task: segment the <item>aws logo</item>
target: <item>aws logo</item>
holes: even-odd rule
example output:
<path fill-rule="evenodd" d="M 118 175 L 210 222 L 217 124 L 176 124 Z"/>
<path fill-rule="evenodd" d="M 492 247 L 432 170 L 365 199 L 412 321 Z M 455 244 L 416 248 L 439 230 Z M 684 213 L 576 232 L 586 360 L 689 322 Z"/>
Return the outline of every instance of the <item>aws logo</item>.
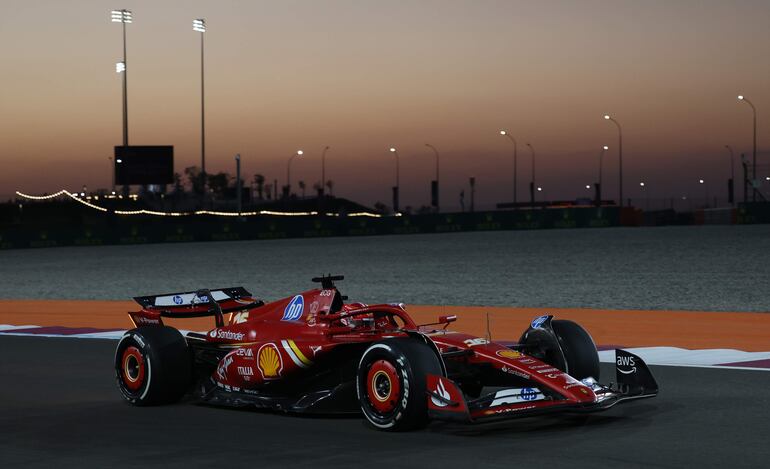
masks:
<path fill-rule="evenodd" d="M 302 295 L 296 295 L 288 304 L 284 309 L 284 313 L 282 319 L 284 321 L 294 321 L 300 319 L 304 311 L 304 300 Z"/>
<path fill-rule="evenodd" d="M 633 356 L 618 355 L 616 359 L 617 370 L 621 373 L 626 374 L 631 374 L 636 372 L 636 368 L 635 361 Z M 622 369 L 621 367 L 631 368 L 627 370 Z"/>

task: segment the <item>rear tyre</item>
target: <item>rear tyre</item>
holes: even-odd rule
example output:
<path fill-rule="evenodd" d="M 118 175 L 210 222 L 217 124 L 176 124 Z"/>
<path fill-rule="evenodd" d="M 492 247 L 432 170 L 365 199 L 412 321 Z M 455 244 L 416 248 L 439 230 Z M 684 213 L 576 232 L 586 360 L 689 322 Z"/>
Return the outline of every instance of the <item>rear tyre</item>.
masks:
<path fill-rule="evenodd" d="M 426 393 L 427 389 L 427 374 L 442 375 L 441 367 L 435 352 L 424 343 L 411 339 L 387 339 L 373 344 L 364 352 L 360 361 L 357 374 L 357 394 L 362 412 L 371 425 L 381 430 L 390 431 L 403 431 L 424 427 L 428 422 Z"/>
<path fill-rule="evenodd" d="M 572 321 L 566 320 L 552 320 L 552 326 L 564 355 L 566 362 L 564 371 L 574 378 L 581 380 L 590 377 L 594 378 L 598 380 L 600 372 L 598 353 L 594 341 L 588 332 L 578 324 Z"/>
<path fill-rule="evenodd" d="M 165 326 L 144 326 L 126 332 L 118 344 L 115 359 L 115 369 L 118 388 L 126 401 L 133 405 L 141 406 L 172 403 L 179 400 L 189 388 L 192 380 L 192 362 L 185 339 L 178 330 Z"/>

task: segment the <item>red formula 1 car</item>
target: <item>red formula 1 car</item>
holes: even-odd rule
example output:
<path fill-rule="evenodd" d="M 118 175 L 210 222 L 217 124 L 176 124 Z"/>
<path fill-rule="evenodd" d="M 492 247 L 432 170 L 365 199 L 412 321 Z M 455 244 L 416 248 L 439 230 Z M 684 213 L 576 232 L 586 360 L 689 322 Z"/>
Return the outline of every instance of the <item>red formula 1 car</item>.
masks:
<path fill-rule="evenodd" d="M 233 406 L 253 406 L 291 412 L 361 412 L 374 427 L 384 430 L 418 429 L 431 419 L 476 422 L 556 412 L 586 412 L 604 410 L 622 401 L 656 396 L 659 387 L 641 358 L 622 350 L 616 350 L 616 384 L 600 385 L 598 353 L 590 335 L 576 323 L 546 315 L 534 319 L 517 344 L 503 344 L 445 329 L 456 317 L 443 315 L 435 324 L 416 325 L 401 304 L 366 305 L 361 303 L 347 303 L 334 284 L 342 276 L 314 278 L 322 287 L 266 304 L 241 287 L 134 298 L 143 308 L 129 314 L 137 328 L 126 332 L 116 348 L 115 367 L 118 388 L 127 401 L 136 405 L 171 403 L 188 394 L 203 402 Z M 163 324 L 162 317 L 183 318 L 213 316 L 217 326 L 207 333 L 181 332 Z"/>

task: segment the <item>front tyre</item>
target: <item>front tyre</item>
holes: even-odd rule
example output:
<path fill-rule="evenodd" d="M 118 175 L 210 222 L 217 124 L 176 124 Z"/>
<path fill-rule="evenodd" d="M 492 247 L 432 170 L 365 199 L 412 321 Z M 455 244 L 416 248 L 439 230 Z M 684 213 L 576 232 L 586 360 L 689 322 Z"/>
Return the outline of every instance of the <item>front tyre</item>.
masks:
<path fill-rule="evenodd" d="M 576 379 L 584 379 L 590 377 L 598 380 L 600 376 L 599 358 L 596 346 L 591 336 L 585 329 L 575 322 L 567 320 L 552 320 L 552 327 L 560 346 L 566 360 L 566 365 L 564 371 Z"/>
<path fill-rule="evenodd" d="M 441 366 L 435 353 L 428 345 L 413 339 L 387 339 L 372 344 L 363 354 L 358 367 L 357 378 L 357 393 L 362 412 L 371 425 L 381 430 L 390 431 L 403 431 L 424 427 L 428 422 L 426 393 L 427 374 L 442 375 Z"/>
<path fill-rule="evenodd" d="M 124 399 L 131 404 L 140 406 L 171 403 L 179 400 L 189 388 L 192 378 L 192 363 L 185 339 L 178 330 L 165 326 L 144 326 L 126 332 L 118 344 L 115 357 L 115 368 L 117 385 Z"/>

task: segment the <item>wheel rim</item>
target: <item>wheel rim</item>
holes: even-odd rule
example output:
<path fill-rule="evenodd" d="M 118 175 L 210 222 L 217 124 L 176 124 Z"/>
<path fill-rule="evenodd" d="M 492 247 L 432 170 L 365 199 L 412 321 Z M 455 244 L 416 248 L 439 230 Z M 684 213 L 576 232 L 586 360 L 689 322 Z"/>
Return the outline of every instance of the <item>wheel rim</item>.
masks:
<path fill-rule="evenodd" d="M 385 360 L 379 360 L 372 363 L 367 375 L 367 399 L 374 411 L 381 415 L 385 415 L 394 411 L 397 407 L 401 389 L 400 380 L 396 368 L 389 362 Z"/>
<path fill-rule="evenodd" d="M 129 346 L 124 350 L 121 361 L 121 377 L 124 385 L 131 391 L 136 391 L 141 388 L 144 381 L 145 371 L 144 361 L 141 353 L 135 346 Z"/>

